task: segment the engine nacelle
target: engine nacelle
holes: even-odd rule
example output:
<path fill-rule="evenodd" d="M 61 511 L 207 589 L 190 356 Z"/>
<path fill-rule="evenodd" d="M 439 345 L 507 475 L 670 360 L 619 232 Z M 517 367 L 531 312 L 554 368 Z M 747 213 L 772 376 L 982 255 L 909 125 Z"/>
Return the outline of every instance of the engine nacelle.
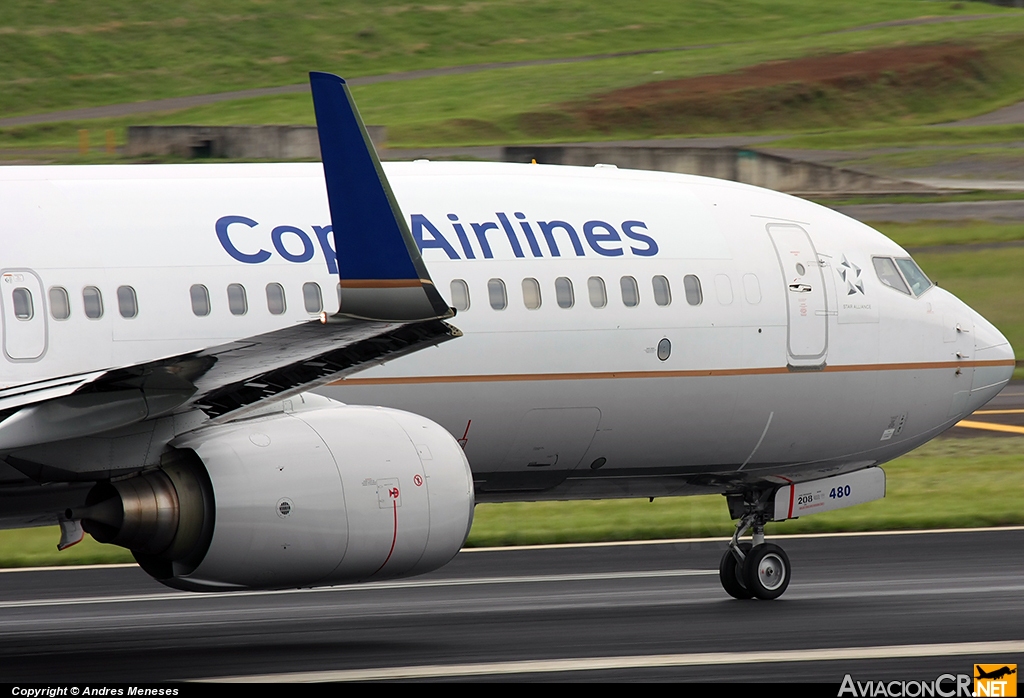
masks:
<path fill-rule="evenodd" d="M 336 405 L 322 409 L 278 414 L 203 429 L 176 439 L 170 479 L 158 471 L 99 487 L 117 489 L 123 502 L 124 524 L 109 515 L 104 529 L 83 515 L 86 530 L 102 529 L 110 540 L 132 548 L 141 565 L 156 578 L 172 587 L 196 590 L 306 587 L 410 576 L 434 570 L 448 562 L 461 548 L 471 527 L 474 502 L 472 475 L 460 445 L 444 428 L 418 415 L 386 408 Z M 168 503 L 167 482 L 193 484 L 185 501 Z M 174 528 L 189 532 L 192 549 L 183 550 L 182 537 L 169 528 L 174 517 Z M 110 505 L 108 500 L 92 506 L 97 521 Z M 180 472 L 191 457 L 194 478 L 183 477 Z M 129 509 L 143 511 L 130 520 L 145 519 L 145 525 L 129 522 Z M 144 507 L 133 504 L 139 491 L 143 492 Z M 196 503 L 195 491 L 207 491 L 202 503 Z"/>

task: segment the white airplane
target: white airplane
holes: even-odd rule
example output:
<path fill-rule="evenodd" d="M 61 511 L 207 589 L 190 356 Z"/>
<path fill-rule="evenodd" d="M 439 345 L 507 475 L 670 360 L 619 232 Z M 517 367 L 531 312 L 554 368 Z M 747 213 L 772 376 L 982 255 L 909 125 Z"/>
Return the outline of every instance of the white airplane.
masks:
<path fill-rule="evenodd" d="M 381 165 L 341 78 L 311 74 L 324 163 L 0 168 L 0 287 L 3 333 L 0 385 L 0 525 L 8 528 L 61 523 L 63 548 L 89 534 L 130 549 L 144 570 L 170 587 L 199 590 L 316 586 L 413 575 L 441 567 L 464 545 L 475 502 L 723 494 L 738 527 L 719 568 L 724 589 L 735 598 L 776 598 L 792 577 L 786 552 L 764 540 L 764 524 L 883 497 L 882 464 L 926 442 L 996 395 L 1012 374 L 1015 356 L 1003 334 L 965 304 L 930 282 L 906 251 L 879 233 L 834 211 L 778 193 L 714 179 L 651 172 L 509 164 L 411 162 Z"/>

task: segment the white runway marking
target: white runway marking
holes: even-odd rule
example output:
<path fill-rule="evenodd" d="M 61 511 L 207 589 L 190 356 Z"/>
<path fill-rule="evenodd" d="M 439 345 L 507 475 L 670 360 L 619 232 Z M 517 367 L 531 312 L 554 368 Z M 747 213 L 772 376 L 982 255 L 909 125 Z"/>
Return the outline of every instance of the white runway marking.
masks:
<path fill-rule="evenodd" d="M 37 572 L 71 571 L 90 570 L 105 570 L 127 568 L 137 568 L 138 564 L 134 563 L 106 563 L 102 564 L 68 565 L 42 566 L 30 567 L 0 568 L 0 573 Z"/>
<path fill-rule="evenodd" d="M 910 645 L 731 652 L 576 658 L 478 663 L 412 666 L 256 675 L 212 678 L 203 681 L 218 682 L 251 682 L 268 683 L 369 681 L 467 677 L 475 676 L 558 673 L 567 672 L 741 664 L 841 661 L 865 659 L 889 659 L 975 655 L 987 657 L 1024 652 L 1024 640 L 1012 641 Z"/>
<path fill-rule="evenodd" d="M 518 551 L 631 546 L 725 542 L 729 541 L 731 537 L 706 537 L 702 538 L 687 538 L 592 542 L 463 548 L 459 553 Z M 881 536 L 897 536 L 960 533 L 975 533 L 1024 530 L 1024 525 L 991 527 L 872 531 L 789 534 L 770 536 L 770 538 L 779 540 Z M 72 565 L 64 566 L 0 568 L 0 573 L 39 572 L 112 569 L 138 567 L 135 563 L 119 563 L 113 564 Z"/>
<path fill-rule="evenodd" d="M 581 543 L 572 543 L 464 548 L 460 553 L 537 550 L 654 545 L 723 542 L 729 541 L 731 537 L 658 539 L 631 541 L 616 541 Z M 775 535 L 767 536 L 773 541 L 780 541 L 800 539 L 888 536 L 924 535 L 933 534 L 994 532 L 1003 531 L 1017 531 L 1024 530 L 1024 526 L 1012 526 L 915 530 L 876 531 L 815 533 Z"/>
<path fill-rule="evenodd" d="M 0 609 L 131 603 L 159 601 L 217 599 L 300 594 L 418 588 L 548 583 L 703 576 L 718 575 L 718 570 L 671 569 L 665 570 L 543 575 L 464 578 L 428 579 L 386 582 L 376 582 L 310 589 L 296 589 L 269 591 L 248 591 L 208 593 L 172 592 L 111 596 L 98 596 L 77 598 L 31 599 L 0 602 Z"/>

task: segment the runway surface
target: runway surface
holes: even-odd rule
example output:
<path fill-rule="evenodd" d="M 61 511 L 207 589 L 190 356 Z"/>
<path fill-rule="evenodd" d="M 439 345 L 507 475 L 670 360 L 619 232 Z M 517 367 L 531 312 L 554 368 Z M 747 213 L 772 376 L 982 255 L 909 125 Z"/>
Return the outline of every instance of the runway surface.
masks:
<path fill-rule="evenodd" d="M 341 680 L 408 679 L 539 680 L 840 681 L 847 672 L 857 680 L 932 679 L 943 673 L 970 673 L 973 664 L 1024 661 L 1024 580 L 1019 552 L 1024 546 L 1024 528 L 984 531 L 776 538 L 793 560 L 793 581 L 784 598 L 772 602 L 731 600 L 720 588 L 716 572 L 725 541 L 579 546 L 462 552 L 444 569 L 421 578 L 324 590 L 201 595 L 166 590 L 135 567 L 0 573 L 0 662 L 7 682 L 46 681 L 140 682 L 228 677 L 237 680 Z"/>

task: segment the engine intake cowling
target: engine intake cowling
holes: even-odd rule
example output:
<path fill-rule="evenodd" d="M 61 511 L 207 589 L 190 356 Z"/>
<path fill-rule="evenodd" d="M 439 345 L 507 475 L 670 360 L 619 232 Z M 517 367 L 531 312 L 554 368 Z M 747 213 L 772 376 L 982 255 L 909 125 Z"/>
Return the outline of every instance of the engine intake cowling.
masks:
<path fill-rule="evenodd" d="M 142 567 L 171 587 L 199 590 L 316 586 L 417 575 L 443 566 L 458 552 L 468 535 L 474 506 L 472 475 L 461 447 L 444 428 L 418 415 L 384 408 L 337 405 L 328 408 L 277 415 L 210 427 L 184 436 L 172 443 L 180 461 L 200 464 L 202 475 L 189 478 L 167 468 L 99 487 L 85 526 L 114 542 L 132 548 Z M 188 485 L 190 494 L 207 489 L 206 502 L 196 505 L 192 496 L 174 498 L 168 491 Z M 109 488 L 118 489 L 125 517 L 101 513 L 112 508 Z M 128 517 L 127 511 L 151 512 Z"/>

